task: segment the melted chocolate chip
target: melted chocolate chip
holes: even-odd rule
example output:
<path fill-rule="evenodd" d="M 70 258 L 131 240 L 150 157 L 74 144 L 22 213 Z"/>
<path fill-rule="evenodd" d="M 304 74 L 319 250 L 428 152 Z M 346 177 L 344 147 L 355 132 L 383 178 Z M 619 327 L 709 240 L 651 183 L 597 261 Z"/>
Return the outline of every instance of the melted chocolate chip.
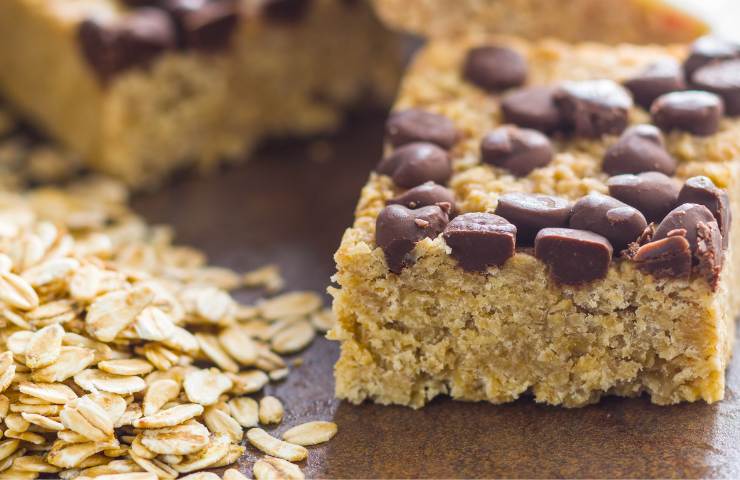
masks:
<path fill-rule="evenodd" d="M 549 266 L 551 275 L 558 282 L 569 285 L 578 285 L 606 277 L 612 257 L 613 248 L 607 239 L 600 235 L 589 231 L 564 228 L 545 228 L 538 233 L 535 242 L 535 256 Z"/>
<path fill-rule="evenodd" d="M 104 24 L 91 19 L 81 22 L 78 32 L 78 37 L 84 56 L 102 81 L 106 82 L 119 72 L 136 67 L 146 67 L 157 57 L 165 51 L 174 48 L 176 44 L 175 28 L 167 14 L 156 8 L 140 8 L 115 22 Z"/>
<path fill-rule="evenodd" d="M 676 205 L 679 192 L 679 184 L 672 178 L 658 172 L 646 172 L 635 175 L 628 174 L 611 177 L 607 182 L 610 195 L 615 198 L 639 210 L 645 217 L 648 222 L 660 222 L 671 209 Z"/>
<path fill-rule="evenodd" d="M 549 164 L 553 156 L 553 149 L 548 137 L 538 131 L 510 126 L 505 126 L 494 129 L 483 137 L 481 144 L 481 151 L 482 161 L 505 169 L 517 176 L 525 176 L 535 169 Z"/>
<path fill-rule="evenodd" d="M 718 61 L 731 59 L 740 56 L 740 45 L 734 42 L 714 36 L 710 35 L 698 39 L 692 44 L 689 56 L 684 63 L 684 69 L 687 79 L 692 80 L 693 73 L 700 68 L 710 63 Z"/>
<path fill-rule="evenodd" d="M 517 240 L 520 245 L 532 245 L 537 234 L 541 229 L 551 227 L 567 227 L 572 207 L 569 201 L 563 198 L 541 194 L 531 194 L 515 192 L 503 195 L 499 197 L 495 213 L 505 218 L 517 227 Z"/>
<path fill-rule="evenodd" d="M 440 206 L 445 203 L 450 213 L 455 212 L 455 204 L 454 195 L 451 190 L 444 187 L 433 182 L 427 182 L 409 190 L 387 202 L 390 204 L 399 204 L 411 209 L 434 205 Z"/>
<path fill-rule="evenodd" d="M 691 203 L 684 203 L 669 212 L 657 228 L 652 240 L 657 240 L 671 236 L 671 232 L 678 231 L 682 231 L 690 245 L 692 252 L 696 252 L 697 246 L 699 223 L 708 224 L 716 221 L 710 210 L 703 205 Z"/>
<path fill-rule="evenodd" d="M 740 59 L 733 60 L 710 64 L 698 69 L 693 76 L 693 84 L 696 88 L 714 93 L 718 95 L 723 99 L 726 113 L 730 115 L 740 115 Z"/>
<path fill-rule="evenodd" d="M 620 134 L 626 127 L 628 123 L 628 112 L 632 105 L 632 100 L 628 92 L 618 84 L 610 80 L 588 80 L 590 81 L 566 82 L 555 92 L 554 99 L 560 111 L 567 128 L 573 131 L 576 136 L 587 137 L 598 137 L 605 134 Z"/>
<path fill-rule="evenodd" d="M 685 91 L 670 93 L 662 96 L 655 100 L 650 111 L 653 123 L 664 131 L 679 130 L 689 132 L 696 135 L 705 136 L 714 134 L 719 129 L 719 123 L 724 111 L 724 107 L 721 98 L 714 94 L 701 91 Z"/>
<path fill-rule="evenodd" d="M 545 133 L 551 133 L 557 130 L 561 124 L 560 113 L 553 99 L 555 87 L 535 86 L 516 90 L 504 96 L 501 102 L 501 109 L 505 122 L 525 128 L 529 128 L 541 131 Z"/>
<path fill-rule="evenodd" d="M 496 46 L 483 46 L 469 49 L 463 68 L 463 75 L 466 80 L 488 91 L 497 91 L 522 85 L 526 81 L 527 71 L 527 64 L 523 56 L 514 50 L 506 47 Z"/>
<path fill-rule="evenodd" d="M 631 92 L 636 103 L 645 109 L 648 110 L 655 99 L 664 94 L 676 91 L 680 91 L 686 88 L 683 71 L 680 64 L 676 60 L 669 58 L 665 58 L 648 65 L 645 69 L 635 76 L 627 80 L 624 84 L 627 89 Z"/>
<path fill-rule="evenodd" d="M 592 193 L 576 201 L 574 205 L 569 224 L 571 228 L 591 231 L 606 237 L 617 251 L 625 249 L 629 243 L 633 242 L 640 236 L 647 226 L 647 222 L 640 211 L 612 197 L 597 193 Z"/>
<path fill-rule="evenodd" d="M 453 122 L 447 117 L 416 108 L 413 108 L 392 113 L 386 124 L 386 135 L 392 145 L 397 146 L 419 141 L 433 143 L 448 150 L 454 146 L 458 139 L 458 133 Z"/>
<path fill-rule="evenodd" d="M 643 172 L 656 171 L 669 175 L 675 173 L 678 162 L 666 151 L 663 136 L 659 129 L 652 125 L 643 124 L 633 126 L 624 131 L 618 141 L 607 149 L 602 166 L 603 170 L 610 175 L 614 175 L 630 173 L 634 174 Z"/>
<path fill-rule="evenodd" d="M 395 273 L 400 273 L 404 267 L 413 263 L 413 259 L 409 255 L 418 241 L 427 238 L 436 238 L 444 229 L 448 222 L 447 212 L 438 206 L 428 206 L 413 210 L 407 208 L 401 205 L 389 205 L 382 210 L 376 219 L 376 244 L 383 249 L 389 269 Z"/>
<path fill-rule="evenodd" d="M 307 15 L 313 0 L 267 0 L 262 6 L 265 17 L 269 20 L 284 23 L 294 23 L 300 21 Z"/>
<path fill-rule="evenodd" d="M 717 222 L 723 237 L 724 246 L 727 247 L 729 243 L 729 234 L 731 222 L 731 209 L 729 203 L 729 199 L 727 192 L 715 186 L 711 179 L 705 176 L 697 176 L 688 179 L 680 190 L 677 201 L 679 204 L 688 203 L 703 205 L 708 208 Z"/>
<path fill-rule="evenodd" d="M 237 2 L 233 0 L 165 0 L 161 5 L 172 17 L 177 27 L 180 47 L 184 48 L 207 51 L 217 51 L 228 47 L 233 33 L 238 25 L 239 15 L 239 8 Z"/>
<path fill-rule="evenodd" d="M 516 227 L 503 218 L 489 213 L 466 213 L 455 218 L 446 227 L 443 235 L 446 242 L 452 251 L 452 255 L 458 262 L 463 269 L 471 271 L 483 271 L 490 266 L 500 266 L 515 253 Z"/>
<path fill-rule="evenodd" d="M 391 176 L 395 184 L 404 188 L 411 188 L 422 184 L 428 181 L 444 184 L 448 181 L 452 173 L 451 162 L 446 151 L 434 144 L 422 142 L 415 142 L 403 146 L 399 148 L 381 162 L 378 167 L 378 172 Z"/>
<path fill-rule="evenodd" d="M 690 276 L 692 265 L 692 255 L 689 243 L 683 236 L 677 235 L 646 243 L 639 248 L 632 259 L 637 263 L 637 268 L 656 277 L 670 277 L 681 278 Z"/>
<path fill-rule="evenodd" d="M 693 254 L 698 262 L 698 270 L 699 274 L 705 277 L 714 290 L 717 288 L 719 277 L 721 271 L 724 258 L 723 243 L 723 237 L 716 222 L 713 221 L 708 223 L 701 222 L 697 226 L 697 247 Z"/>

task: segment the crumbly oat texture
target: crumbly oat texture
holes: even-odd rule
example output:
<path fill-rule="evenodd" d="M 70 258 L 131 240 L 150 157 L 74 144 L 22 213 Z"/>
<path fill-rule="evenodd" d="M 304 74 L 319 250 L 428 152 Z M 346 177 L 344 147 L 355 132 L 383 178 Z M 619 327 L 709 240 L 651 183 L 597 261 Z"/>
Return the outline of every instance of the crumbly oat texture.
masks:
<path fill-rule="evenodd" d="M 153 186 L 172 171 L 194 165 L 207 170 L 224 160 L 241 160 L 265 136 L 308 135 L 333 130 L 341 119 L 343 107 L 353 103 L 390 98 L 396 86 L 399 65 L 395 39 L 380 26 L 366 3 L 331 0 L 313 1 L 299 19 L 271 19 L 259 13 L 244 11 L 227 48 L 215 51 L 168 50 L 142 66 L 121 71 L 102 80 L 80 50 L 80 23 L 91 17 L 114 22 L 132 12 L 117 1 L 11 0 L 0 3 L 0 92 L 35 123 L 82 157 L 93 169 L 117 176 L 133 186 Z M 263 2 L 245 2 L 243 8 Z"/>
<path fill-rule="evenodd" d="M 582 286 L 561 285 L 551 279 L 544 264 L 528 252 L 518 251 L 501 266 L 491 266 L 483 273 L 467 271 L 459 267 L 442 235 L 421 239 L 410 254 L 415 261 L 398 274 L 390 272 L 382 249 L 375 242 L 376 218 L 388 201 L 403 192 L 387 175 L 373 173 L 362 191 L 353 227 L 347 230 L 336 254 L 338 288 L 331 289 L 337 322 L 329 336 L 341 342 L 341 355 L 335 367 L 337 396 L 355 403 L 368 399 L 381 403 L 421 407 L 440 393 L 458 399 L 504 403 L 530 393 L 537 402 L 575 407 L 598 401 L 604 395 L 634 396 L 646 393 L 657 405 L 700 400 L 711 402 L 723 399 L 726 369 L 734 337 L 734 316 L 738 309 L 737 253 L 740 241 L 736 226 L 729 234 L 729 247 L 716 290 L 700 274 L 685 278 L 658 278 L 640 271 L 630 262 L 615 257 L 605 277 Z M 469 47 L 487 44 L 505 45 L 522 54 L 529 66 L 527 85 L 553 84 L 566 80 L 608 79 L 623 82 L 657 59 L 686 57 L 685 47 L 569 45 L 555 41 L 528 43 L 511 39 L 479 36 L 457 41 L 434 41 L 420 52 L 403 82 L 396 109 L 419 108 L 450 118 L 461 136 L 450 152 L 454 171 L 449 182 L 459 212 L 494 212 L 500 195 L 507 192 L 536 192 L 575 200 L 591 192 L 607 193 L 607 174 L 600 169 L 605 151 L 617 136 L 594 139 L 554 136 L 555 155 L 550 163 L 518 177 L 480 161 L 480 142 L 485 133 L 502 122 L 498 95 L 489 93 L 462 79 L 462 65 Z M 724 117 L 716 134 L 702 137 L 676 131 L 665 133 L 666 149 L 679 161 L 674 176 L 681 180 L 703 174 L 728 191 L 732 207 L 738 212 L 740 120 Z M 629 123 L 649 122 L 648 112 L 636 106 L 629 110 Z"/>
<path fill-rule="evenodd" d="M 609 43 L 629 42 L 634 43 L 666 43 L 687 41 L 696 38 L 707 31 L 707 26 L 700 20 L 659 0 L 419 0 L 374 0 L 377 12 L 386 24 L 394 28 L 434 38 L 447 37 L 474 32 L 486 32 L 521 36 L 530 39 L 553 37 L 569 41 L 599 41 Z"/>

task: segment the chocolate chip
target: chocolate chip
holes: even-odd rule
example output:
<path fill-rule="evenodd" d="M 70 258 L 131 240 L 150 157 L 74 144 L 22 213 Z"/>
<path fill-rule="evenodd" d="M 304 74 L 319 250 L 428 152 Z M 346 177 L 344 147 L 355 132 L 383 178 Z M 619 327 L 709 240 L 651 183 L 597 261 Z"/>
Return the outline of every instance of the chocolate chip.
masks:
<path fill-rule="evenodd" d="M 706 223 L 700 222 L 697 226 L 697 247 L 693 254 L 698 262 L 698 273 L 706 278 L 712 288 L 716 289 L 724 258 L 723 243 L 723 237 L 716 221 Z"/>
<path fill-rule="evenodd" d="M 444 184 L 448 181 L 452 173 L 451 162 L 446 151 L 434 144 L 423 142 L 415 142 L 403 146 L 399 148 L 381 162 L 378 167 L 378 172 L 391 176 L 395 184 L 404 188 L 411 188 L 422 184 L 428 181 Z"/>
<path fill-rule="evenodd" d="M 647 243 L 641 246 L 633 257 L 637 267 L 640 270 L 658 277 L 675 277 L 680 278 L 689 276 L 691 271 L 692 263 L 692 255 L 689 243 L 683 236 L 676 235 Z"/>
<path fill-rule="evenodd" d="M 437 205 L 446 204 L 450 213 L 454 212 L 455 206 L 454 194 L 448 189 L 433 182 L 427 182 L 409 190 L 387 202 L 389 204 L 400 204 L 412 209 L 433 205 Z"/>
<path fill-rule="evenodd" d="M 666 151 L 663 136 L 660 130 L 652 125 L 642 124 L 630 127 L 622 134 L 618 141 L 607 149 L 603 160 L 602 169 L 610 175 L 656 171 L 669 175 L 675 173 L 678 162 Z"/>
<path fill-rule="evenodd" d="M 407 208 L 401 205 L 389 205 L 382 210 L 376 219 L 376 244 L 383 249 L 389 269 L 395 273 L 400 273 L 403 268 L 413 263 L 413 259 L 408 255 L 413 249 L 417 242 L 425 238 L 436 238 L 444 229 L 448 222 L 447 213 L 441 208 L 437 206 L 428 206 L 413 210 Z"/>
<path fill-rule="evenodd" d="M 443 235 L 446 242 L 452 251 L 452 255 L 459 263 L 463 269 L 471 271 L 484 271 L 487 267 L 496 265 L 500 266 L 508 259 L 514 255 L 516 240 L 516 227 L 500 216 L 488 213 L 466 213 L 455 218 L 446 227 Z"/>
<path fill-rule="evenodd" d="M 265 17 L 269 20 L 282 23 L 294 23 L 300 21 L 307 15 L 312 2 L 311 0 L 266 0 L 262 5 L 263 10 Z"/>
<path fill-rule="evenodd" d="M 397 146 L 420 141 L 434 143 L 445 149 L 451 149 L 458 140 L 458 133 L 453 122 L 445 116 L 415 108 L 399 111 L 391 114 L 386 124 L 386 135 L 392 145 Z"/>
<path fill-rule="evenodd" d="M 695 71 L 707 64 L 722 60 L 726 60 L 740 56 L 740 45 L 729 40 L 710 35 L 698 39 L 692 44 L 689 56 L 684 63 L 684 69 L 687 79 L 692 80 L 692 76 Z"/>
<path fill-rule="evenodd" d="M 715 186 L 711 179 L 705 176 L 697 176 L 687 179 L 680 191 L 677 201 L 678 204 L 691 203 L 702 205 L 708 208 L 717 222 L 723 236 L 723 243 L 726 248 L 729 243 L 729 236 L 731 221 L 731 209 L 729 203 L 729 198 L 727 192 Z"/>
<path fill-rule="evenodd" d="M 535 86 L 516 90 L 504 96 L 501 102 L 501 109 L 505 122 L 526 128 L 530 128 L 547 133 L 555 132 L 560 126 L 560 113 L 553 99 L 555 88 L 546 86 Z"/>
<path fill-rule="evenodd" d="M 620 134 L 626 127 L 628 123 L 628 112 L 632 105 L 632 100 L 628 92 L 618 84 L 610 80 L 590 80 L 575 82 L 566 82 L 554 93 L 554 100 L 560 111 L 567 128 L 573 131 L 576 136 L 589 137 L 598 137 L 604 134 Z"/>
<path fill-rule="evenodd" d="M 600 235 L 589 231 L 564 228 L 545 228 L 538 233 L 535 242 L 535 256 L 550 267 L 551 276 L 558 282 L 569 285 L 577 285 L 606 277 L 612 257 L 613 248 L 607 239 Z"/>
<path fill-rule="evenodd" d="M 526 81 L 527 71 L 527 64 L 523 56 L 514 50 L 506 47 L 496 46 L 483 46 L 470 49 L 467 54 L 463 69 L 464 78 L 474 84 L 488 91 L 497 91 L 522 85 Z"/>
<path fill-rule="evenodd" d="M 233 33 L 238 25 L 239 15 L 239 8 L 237 2 L 233 0 L 165 0 L 161 5 L 172 17 L 177 27 L 180 46 L 184 48 L 207 51 L 217 51 L 228 47 Z"/>
<path fill-rule="evenodd" d="M 726 113 L 730 115 L 740 115 L 740 59 L 716 63 L 709 64 L 697 70 L 693 76 L 693 84 L 696 88 L 714 93 L 723 98 Z"/>
<path fill-rule="evenodd" d="M 85 20 L 79 25 L 78 38 L 84 56 L 102 81 L 106 82 L 119 72 L 136 67 L 146 67 L 164 51 L 174 48 L 176 44 L 175 28 L 167 14 L 157 8 L 140 8 L 112 23 L 101 23 L 92 19 Z"/>
<path fill-rule="evenodd" d="M 611 177 L 607 182 L 610 195 L 615 198 L 639 210 L 645 217 L 648 222 L 660 222 L 671 209 L 676 205 L 679 192 L 679 184 L 672 178 L 658 172 L 646 172 L 635 175 L 628 174 Z"/>
<path fill-rule="evenodd" d="M 653 104 L 650 111 L 653 123 L 664 131 L 677 130 L 686 131 L 696 135 L 706 136 L 714 134 L 719 129 L 719 123 L 724 111 L 723 103 L 720 97 L 712 93 L 701 91 L 684 91 L 682 92 L 674 92 L 660 96 Z"/>
<path fill-rule="evenodd" d="M 495 129 L 485 135 L 481 142 L 481 153 L 482 161 L 505 169 L 517 176 L 525 176 L 536 168 L 544 166 L 551 162 L 553 155 L 553 148 L 547 136 L 535 130 L 518 128 L 513 126 L 503 126 Z"/>
<path fill-rule="evenodd" d="M 606 237 L 617 251 L 625 249 L 629 243 L 633 242 L 640 236 L 647 226 L 647 221 L 640 211 L 612 197 L 597 193 L 592 193 L 576 201 L 574 205 L 569 224 L 571 228 L 591 231 Z"/>
<path fill-rule="evenodd" d="M 500 196 L 494 213 L 505 218 L 517 227 L 517 240 L 520 245 L 532 245 L 537 234 L 541 229 L 549 227 L 567 227 L 572 207 L 568 200 L 558 197 L 541 194 L 533 194 L 514 192 Z"/>
<path fill-rule="evenodd" d="M 697 248 L 698 228 L 699 223 L 708 224 L 716 221 L 710 210 L 703 205 L 692 203 L 684 203 L 669 212 L 657 228 L 653 237 L 653 241 L 670 236 L 671 232 L 678 231 L 683 231 L 685 236 L 689 243 L 693 253 Z"/>
<path fill-rule="evenodd" d="M 664 94 L 676 91 L 685 90 L 686 84 L 681 66 L 675 59 L 665 58 L 648 65 L 645 69 L 635 76 L 625 81 L 624 85 L 631 92 L 636 103 L 645 109 L 648 110 L 655 99 Z"/>

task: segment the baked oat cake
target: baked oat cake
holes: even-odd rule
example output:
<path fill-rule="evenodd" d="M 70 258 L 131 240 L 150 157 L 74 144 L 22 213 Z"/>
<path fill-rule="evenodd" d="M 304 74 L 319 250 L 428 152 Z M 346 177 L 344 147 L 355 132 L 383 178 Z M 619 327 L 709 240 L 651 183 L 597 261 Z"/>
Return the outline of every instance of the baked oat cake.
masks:
<path fill-rule="evenodd" d="M 575 407 L 598 401 L 604 395 L 633 396 L 645 394 L 656 404 L 722 400 L 739 302 L 737 260 L 740 236 L 731 223 L 731 211 L 738 209 L 740 59 L 739 45 L 704 36 L 690 47 L 581 44 L 571 45 L 550 40 L 532 43 L 505 37 L 479 35 L 457 40 L 434 40 L 420 52 L 408 72 L 387 125 L 387 154 L 362 190 L 353 226 L 346 231 L 336 256 L 338 287 L 331 289 L 337 323 L 330 336 L 341 343 L 341 355 L 335 367 L 336 396 L 357 403 L 367 399 L 419 408 L 441 393 L 462 400 L 484 400 L 501 404 L 529 394 L 538 402 Z"/>

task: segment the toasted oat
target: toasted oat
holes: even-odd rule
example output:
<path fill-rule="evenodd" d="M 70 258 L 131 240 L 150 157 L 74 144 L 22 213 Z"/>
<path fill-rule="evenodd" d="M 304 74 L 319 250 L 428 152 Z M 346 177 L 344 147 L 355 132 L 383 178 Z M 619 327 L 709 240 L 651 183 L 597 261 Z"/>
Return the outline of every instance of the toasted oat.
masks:
<path fill-rule="evenodd" d="M 262 398 L 259 403 L 259 422 L 264 425 L 273 424 L 277 424 L 281 422 L 284 415 L 284 408 L 282 403 L 277 397 L 267 395 Z"/>
<path fill-rule="evenodd" d="M 147 306 L 136 318 L 134 324 L 135 330 L 140 339 L 154 341 L 162 341 L 171 337 L 174 333 L 175 325 L 170 316 L 157 306 Z"/>
<path fill-rule="evenodd" d="M 322 303 L 321 297 L 316 292 L 294 292 L 286 293 L 265 301 L 259 305 L 260 311 L 264 318 L 273 320 L 293 316 L 300 316 L 307 315 L 319 309 Z"/>
<path fill-rule="evenodd" d="M 92 364 L 95 358 L 93 351 L 86 348 L 74 347 L 61 347 L 60 354 L 54 363 L 38 370 L 34 370 L 31 375 L 31 379 L 36 382 L 47 383 L 61 382 L 79 373 Z"/>
<path fill-rule="evenodd" d="M 167 427 L 178 425 L 202 414 L 204 409 L 202 405 L 192 403 L 188 404 L 177 405 L 160 411 L 150 416 L 143 417 L 134 421 L 132 426 L 139 428 L 149 429 Z"/>
<path fill-rule="evenodd" d="M 239 372 L 239 366 L 224 350 L 216 337 L 212 335 L 200 333 L 196 333 L 195 336 L 204 354 L 214 363 L 223 370 L 234 373 Z"/>
<path fill-rule="evenodd" d="M 91 335 L 99 340 L 108 342 L 114 340 L 121 331 L 133 322 L 146 306 L 152 302 L 154 295 L 149 288 L 137 288 L 129 291 L 115 291 L 104 295 L 98 298 L 91 304 L 86 317 L 86 329 Z"/>
<path fill-rule="evenodd" d="M 233 468 L 232 468 L 225 470 L 223 476 L 223 480 L 248 480 L 248 477 L 247 477 L 243 474 L 237 470 Z"/>
<path fill-rule="evenodd" d="M 146 391 L 143 402 L 143 415 L 150 416 L 156 413 L 165 404 L 169 401 L 174 399 L 180 394 L 180 384 L 172 380 L 166 379 L 162 379 L 154 382 L 149 385 Z"/>
<path fill-rule="evenodd" d="M 270 456 L 266 456 L 256 462 L 253 468 L 253 472 L 256 480 L 302 480 L 306 478 L 298 466 L 283 459 Z"/>
<path fill-rule="evenodd" d="M 94 401 L 88 396 L 84 396 L 73 401 L 65 405 L 60 415 L 61 423 L 69 430 L 76 432 L 90 440 L 95 441 L 105 441 L 113 438 L 114 421 L 106 410 L 98 403 Z"/>
<path fill-rule="evenodd" d="M 9 387 L 15 376 L 16 368 L 13 357 L 13 352 L 7 351 L 0 354 L 0 394 L 8 387 Z"/>
<path fill-rule="evenodd" d="M 122 395 L 126 395 L 142 391 L 146 388 L 146 383 L 141 377 L 130 375 L 116 375 L 97 369 L 88 369 L 74 375 L 74 380 L 77 385 L 88 391 L 96 391 L 98 390 Z"/>
<path fill-rule="evenodd" d="M 96 480 L 157 480 L 157 475 L 153 473 L 149 472 L 134 472 L 130 473 L 124 473 L 114 474 L 100 475 L 95 477 Z"/>
<path fill-rule="evenodd" d="M 243 427 L 247 428 L 256 427 L 259 421 L 259 405 L 254 399 L 247 397 L 243 397 L 239 398 L 234 398 L 227 403 L 232 417 Z"/>
<path fill-rule="evenodd" d="M 47 463 L 42 456 L 34 455 L 29 455 L 27 456 L 20 456 L 15 458 L 13 462 L 13 468 L 26 472 L 47 473 L 55 473 L 59 472 L 60 468 Z"/>
<path fill-rule="evenodd" d="M 63 327 L 58 324 L 52 324 L 41 329 L 34 333 L 27 343 L 24 353 L 26 366 L 32 369 L 36 369 L 50 365 L 56 361 L 60 354 L 62 345 L 62 339 L 65 333 Z"/>
<path fill-rule="evenodd" d="M 269 378 L 267 374 L 260 370 L 253 370 L 244 372 L 236 374 L 229 374 L 229 378 L 233 381 L 232 392 L 238 395 L 241 395 L 258 392 L 269 382 Z"/>
<path fill-rule="evenodd" d="M 286 441 L 299 445 L 306 446 L 314 445 L 326 442 L 335 436 L 337 432 L 337 426 L 334 422 L 318 421 L 312 421 L 291 428 L 283 433 L 282 438 Z"/>
<path fill-rule="evenodd" d="M 46 459 L 48 463 L 61 468 L 73 468 L 81 465 L 83 461 L 91 456 L 108 448 L 115 444 L 108 444 L 101 442 L 87 442 L 85 443 L 78 443 L 69 445 L 62 443 L 56 443 L 49 452 Z"/>
<path fill-rule="evenodd" d="M 21 310 L 31 310 L 35 308 L 39 305 L 39 297 L 33 288 L 26 280 L 19 276 L 9 272 L 0 273 L 0 300 L 9 306 Z"/>
<path fill-rule="evenodd" d="M 232 380 L 226 375 L 220 372 L 216 369 L 208 369 L 206 370 L 196 370 L 186 374 L 183 384 L 184 389 L 187 396 L 190 401 L 205 406 L 211 405 L 217 402 L 220 395 L 232 388 L 233 384 Z"/>
<path fill-rule="evenodd" d="M 206 447 L 209 441 L 209 431 L 205 426 L 194 420 L 175 426 L 155 429 L 147 429 L 142 432 L 141 441 L 142 445 L 155 454 L 184 455 L 192 454 Z"/>
<path fill-rule="evenodd" d="M 181 477 L 181 480 L 222 480 L 217 474 L 210 472 L 197 472 Z"/>
<path fill-rule="evenodd" d="M 98 363 L 98 368 L 103 371 L 111 374 L 128 376 L 139 375 L 144 375 L 152 371 L 153 367 L 149 362 L 139 359 L 133 358 L 131 359 L 107 360 Z"/>
<path fill-rule="evenodd" d="M 209 441 L 206 447 L 192 454 L 185 457 L 183 461 L 173 466 L 179 473 L 189 473 L 212 466 L 228 454 L 229 450 L 229 439 L 227 435 L 221 434 L 214 434 Z"/>
<path fill-rule="evenodd" d="M 257 361 L 258 355 L 257 346 L 251 337 L 243 327 L 239 325 L 235 325 L 222 330 L 218 337 L 218 339 L 221 345 L 226 352 L 243 366 L 251 366 Z"/>
<path fill-rule="evenodd" d="M 25 421 L 35 425 L 43 429 L 53 431 L 60 431 L 65 429 L 63 424 L 43 415 L 36 414 L 23 412 L 21 413 L 22 417 Z"/>
<path fill-rule="evenodd" d="M 318 311 L 311 314 L 311 322 L 314 327 L 317 330 L 321 332 L 326 332 L 331 329 L 334 325 L 336 321 L 335 315 L 333 314 L 332 310 L 327 308 Z"/>
<path fill-rule="evenodd" d="M 315 330 L 311 324 L 306 320 L 302 320 L 292 324 L 286 328 L 282 330 L 272 337 L 271 342 L 272 349 L 276 352 L 282 354 L 294 353 L 307 347 L 313 340 L 315 336 Z"/>
<path fill-rule="evenodd" d="M 210 431 L 215 433 L 226 434 L 233 443 L 238 443 L 242 440 L 243 434 L 242 426 L 230 414 L 212 406 L 206 408 L 203 418 Z"/>
<path fill-rule="evenodd" d="M 23 382 L 19 384 L 19 391 L 25 394 L 39 399 L 49 403 L 58 404 L 65 404 L 76 399 L 78 395 L 68 386 L 61 383 L 39 383 Z"/>
<path fill-rule="evenodd" d="M 291 462 L 295 462 L 303 460 L 308 456 L 308 452 L 305 447 L 280 440 L 272 436 L 262 429 L 258 428 L 253 428 L 247 431 L 247 437 L 250 443 L 256 448 L 269 455 L 284 459 Z"/>
<path fill-rule="evenodd" d="M 242 281 L 244 286 L 250 288 L 265 288 L 268 292 L 273 293 L 280 291 L 284 286 L 285 282 L 281 275 L 279 267 L 273 264 L 270 264 L 244 274 Z"/>

